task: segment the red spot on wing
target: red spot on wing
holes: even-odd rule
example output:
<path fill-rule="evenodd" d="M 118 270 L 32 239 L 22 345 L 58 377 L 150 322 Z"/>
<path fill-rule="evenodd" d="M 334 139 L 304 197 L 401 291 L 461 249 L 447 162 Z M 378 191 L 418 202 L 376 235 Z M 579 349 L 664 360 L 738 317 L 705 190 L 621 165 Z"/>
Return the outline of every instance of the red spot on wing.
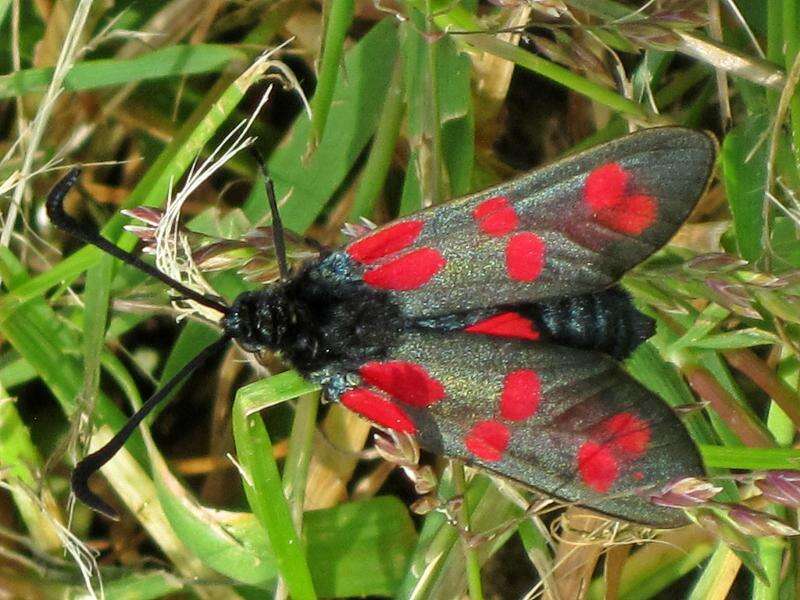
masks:
<path fill-rule="evenodd" d="M 363 278 L 366 283 L 373 287 L 389 290 L 404 291 L 416 289 L 424 285 L 438 272 L 444 267 L 446 261 L 440 252 L 432 248 L 422 247 L 402 255 L 397 258 L 366 272 Z"/>
<path fill-rule="evenodd" d="M 516 229 L 519 221 L 517 214 L 507 197 L 503 196 L 498 196 L 483 201 L 473 210 L 473 214 L 478 226 L 484 233 L 494 236 L 502 236 Z"/>
<path fill-rule="evenodd" d="M 389 255 L 399 252 L 415 242 L 423 228 L 424 222 L 417 220 L 403 221 L 380 230 L 354 242 L 347 247 L 346 251 L 351 258 L 363 264 L 369 264 Z"/>
<path fill-rule="evenodd" d="M 606 419 L 592 429 L 592 439 L 583 443 L 577 452 L 578 468 L 584 482 L 588 486 L 600 492 L 606 492 L 618 477 L 619 465 L 639 458 L 646 450 L 651 438 L 651 429 L 647 422 L 628 412 L 622 412 Z M 640 470 L 631 474 L 634 479 L 640 480 L 645 476 Z"/>
<path fill-rule="evenodd" d="M 465 443 L 466 447 L 472 454 L 478 458 L 488 462 L 493 462 L 501 460 L 504 453 L 508 446 L 510 435 L 509 429 L 501 423 L 492 420 L 477 422 L 468 433 L 465 438 Z"/>
<path fill-rule="evenodd" d="M 655 200 L 652 196 L 642 195 L 628 196 L 624 202 L 617 206 L 598 211 L 596 217 L 599 222 L 608 227 L 625 234 L 638 235 L 652 225 L 655 220 L 657 209 Z"/>
<path fill-rule="evenodd" d="M 514 421 L 524 420 L 534 415 L 538 408 L 541 398 L 541 387 L 539 377 L 535 371 L 528 369 L 521 369 L 510 373 L 505 377 L 501 400 L 500 413 L 503 418 Z"/>
<path fill-rule="evenodd" d="M 597 221 L 607 227 L 625 234 L 638 235 L 654 223 L 657 213 L 657 203 L 654 197 L 643 194 L 628 192 L 630 173 L 626 171 L 617 163 L 608 163 L 597 168 L 588 175 L 584 189 L 584 199 Z"/>
<path fill-rule="evenodd" d="M 465 328 L 465 332 L 490 335 L 500 337 L 514 338 L 531 340 L 535 340 L 539 339 L 539 332 L 535 330 L 532 321 L 515 312 L 505 312 L 485 319 L 478 322 Z"/>
<path fill-rule="evenodd" d="M 618 477 L 619 469 L 618 461 L 609 447 L 593 441 L 587 441 L 582 444 L 578 451 L 578 469 L 584 483 L 589 487 L 600 493 L 604 493 L 608 491 Z"/>
<path fill-rule="evenodd" d="M 359 369 L 359 373 L 366 382 L 382 390 L 399 401 L 415 407 L 422 408 L 429 406 L 445 397 L 445 391 L 443 385 L 429 374 L 421 365 L 403 361 L 368 362 Z"/>
<path fill-rule="evenodd" d="M 527 282 L 535 280 L 541 273 L 545 262 L 545 244 L 537 235 L 531 232 L 521 232 L 513 235 L 508 241 L 505 252 L 506 268 L 509 277 L 517 281 Z"/>
<path fill-rule="evenodd" d="M 610 417 L 601 423 L 602 434 L 605 438 L 604 444 L 611 446 L 622 454 L 627 454 L 634 458 L 643 454 L 646 450 L 651 438 L 651 429 L 647 422 L 630 413 L 624 412 Z"/>
<path fill-rule="evenodd" d="M 416 427 L 408 415 L 398 406 L 382 395 L 367 389 L 356 388 L 346 391 L 341 397 L 341 402 L 344 406 L 376 424 L 399 432 L 412 434 L 416 432 Z"/>
<path fill-rule="evenodd" d="M 586 179 L 584 190 L 584 196 L 592 208 L 600 209 L 615 205 L 621 201 L 624 197 L 630 176 L 618 163 L 608 163 L 593 170 Z"/>

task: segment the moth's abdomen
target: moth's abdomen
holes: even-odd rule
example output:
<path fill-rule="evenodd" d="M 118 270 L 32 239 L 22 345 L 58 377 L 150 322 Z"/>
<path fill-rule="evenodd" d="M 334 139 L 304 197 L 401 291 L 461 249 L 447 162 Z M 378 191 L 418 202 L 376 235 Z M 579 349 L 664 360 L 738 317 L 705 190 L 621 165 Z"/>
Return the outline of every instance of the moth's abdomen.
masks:
<path fill-rule="evenodd" d="M 576 348 L 599 350 L 619 360 L 626 358 L 643 342 L 654 334 L 655 322 L 637 310 L 626 292 L 616 286 L 605 291 L 589 294 L 557 298 L 525 306 L 520 312 L 532 319 L 543 338 L 556 343 Z"/>
<path fill-rule="evenodd" d="M 626 292 L 617 286 L 602 291 L 589 294 L 559 297 L 533 303 L 503 305 L 488 309 L 413 320 L 413 328 L 443 332 L 459 331 L 492 337 L 553 343 L 572 348 L 600 351 L 619 360 L 625 359 L 643 342 L 655 333 L 655 322 L 637 310 Z"/>

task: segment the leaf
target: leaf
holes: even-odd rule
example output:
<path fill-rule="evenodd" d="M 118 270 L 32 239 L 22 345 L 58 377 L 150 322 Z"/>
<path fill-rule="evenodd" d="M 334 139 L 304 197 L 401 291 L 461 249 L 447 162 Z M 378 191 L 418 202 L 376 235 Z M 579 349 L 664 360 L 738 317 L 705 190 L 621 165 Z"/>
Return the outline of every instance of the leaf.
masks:
<path fill-rule="evenodd" d="M 404 504 L 395 497 L 379 497 L 363 501 L 340 504 L 332 508 L 309 512 L 304 515 L 304 532 L 309 566 L 316 591 L 322 597 L 343 597 L 393 594 L 405 574 L 407 562 L 416 543 L 417 537 L 412 520 Z M 169 471 L 153 447 L 151 453 L 160 503 L 176 534 L 204 564 L 237 581 L 269 590 L 277 573 L 274 552 L 264 529 L 253 514 L 217 510 L 199 505 Z"/>
<path fill-rule="evenodd" d="M 731 349 L 778 343 L 780 342 L 778 336 L 768 331 L 752 328 L 748 328 L 739 330 L 707 336 L 696 341 L 689 345 L 700 348 L 715 349 Z"/>
<path fill-rule="evenodd" d="M 406 572 L 408 560 L 416 544 L 417 536 L 408 511 L 401 501 L 394 497 L 378 497 L 365 501 L 342 504 L 330 509 L 308 512 L 305 516 L 305 530 L 308 547 L 308 557 L 314 580 L 320 595 L 328 597 L 341 597 L 394 594 Z"/>
<path fill-rule="evenodd" d="M 763 206 L 766 181 L 766 162 L 768 147 L 768 141 L 765 135 L 768 127 L 768 118 L 764 115 L 757 115 L 750 118 L 733 128 L 724 139 L 721 150 L 722 174 L 733 218 L 737 245 L 740 255 L 748 261 L 757 261 L 762 255 L 764 250 L 762 240 L 764 227 Z"/>
<path fill-rule="evenodd" d="M 255 520 L 252 514 L 225 513 L 201 506 L 188 493 L 168 469 L 163 459 L 153 446 L 149 449 L 159 501 L 175 533 L 199 560 L 211 568 L 241 583 L 264 587 L 277 576 L 275 560 L 262 529 L 259 538 L 255 539 L 253 535 L 243 536 L 237 535 L 236 530 L 242 528 L 239 519 Z"/>
<path fill-rule="evenodd" d="M 798 242 L 798 226 L 796 222 L 784 216 L 777 216 L 774 222 L 771 231 L 771 247 L 776 255 L 796 268 L 800 268 L 800 242 Z"/>
<path fill-rule="evenodd" d="M 128 60 L 108 59 L 83 61 L 74 65 L 65 79 L 65 89 L 73 91 L 86 90 L 109 86 L 117 86 L 147 80 L 221 71 L 233 61 L 246 61 L 246 56 L 242 51 L 226 45 L 207 44 L 177 45 L 161 49 Z M 52 78 L 54 72 L 54 68 L 34 68 L 19 71 L 9 75 L 0 76 L 0 99 L 42 91 L 46 88 Z"/>
<path fill-rule="evenodd" d="M 289 137 L 273 152 L 268 161 L 269 174 L 274 180 L 278 199 L 283 201 L 281 214 L 285 228 L 302 233 L 312 224 L 344 180 L 374 133 L 384 96 L 388 87 L 398 45 L 395 26 L 386 18 L 372 28 L 358 43 L 346 53 L 343 67 L 347 75 L 337 79 L 333 99 L 326 123 L 326 134 L 310 158 L 303 160 L 312 132 L 310 123 L 305 113 L 299 116 Z M 263 185 L 258 185 L 243 209 L 253 223 L 259 222 L 267 207 Z"/>

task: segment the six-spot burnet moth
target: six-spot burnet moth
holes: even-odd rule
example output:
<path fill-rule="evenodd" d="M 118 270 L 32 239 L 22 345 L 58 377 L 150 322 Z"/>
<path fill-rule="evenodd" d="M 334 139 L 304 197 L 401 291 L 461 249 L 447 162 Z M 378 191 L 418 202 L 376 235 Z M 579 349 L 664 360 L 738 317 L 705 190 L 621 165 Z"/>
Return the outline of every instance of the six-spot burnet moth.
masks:
<path fill-rule="evenodd" d="M 88 478 L 111 458 L 145 416 L 203 361 L 232 339 L 247 351 L 277 351 L 305 377 L 320 384 L 330 401 L 338 402 L 382 428 L 414 436 L 424 449 L 474 465 L 564 501 L 576 503 L 608 515 L 659 528 L 678 527 L 687 521 L 682 511 L 648 502 L 646 493 L 676 478 L 702 476 L 703 468 L 697 450 L 677 416 L 660 399 L 626 374 L 619 362 L 653 333 L 654 321 L 638 312 L 625 292 L 615 285 L 621 276 L 668 242 L 706 189 L 716 156 L 716 142 L 706 133 L 671 127 L 645 130 L 595 148 L 484 191 L 391 222 L 334 251 L 324 251 L 290 271 L 286 263 L 280 220 L 272 187 L 267 178 L 280 280 L 259 290 L 240 294 L 230 306 L 194 291 L 81 226 L 63 211 L 63 198 L 79 177 L 74 169 L 54 187 L 47 198 L 48 215 L 57 226 L 164 281 L 183 296 L 220 312 L 223 336 L 201 352 L 139 410 L 108 444 L 79 462 L 71 482 L 77 498 L 110 517 L 115 511 L 88 489 Z"/>

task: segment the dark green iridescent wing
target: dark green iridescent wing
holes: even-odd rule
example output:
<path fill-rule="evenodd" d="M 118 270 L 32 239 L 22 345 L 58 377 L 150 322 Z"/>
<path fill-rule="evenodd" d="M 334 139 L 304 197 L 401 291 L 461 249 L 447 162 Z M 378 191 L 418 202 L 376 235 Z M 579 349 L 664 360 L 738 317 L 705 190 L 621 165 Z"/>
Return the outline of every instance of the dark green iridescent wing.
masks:
<path fill-rule="evenodd" d="M 353 377 L 362 382 L 336 398 L 349 408 L 382 426 L 416 435 L 422 447 L 439 454 L 463 460 L 560 499 L 627 520 L 665 529 L 686 524 L 682 512 L 650 504 L 640 493 L 676 478 L 704 475 L 698 452 L 676 415 L 659 398 L 628 376 L 617 362 L 600 353 L 552 345 L 459 332 L 445 333 L 409 333 L 386 360 L 365 363 Z"/>
<path fill-rule="evenodd" d="M 420 317 L 599 291 L 613 284 L 619 277 L 665 244 L 683 223 L 706 188 L 715 159 L 716 143 L 708 134 L 672 127 L 645 130 L 584 152 L 495 187 L 397 220 L 349 244 L 343 251 L 356 263 L 359 276 L 370 286 L 388 291 L 407 316 Z"/>

